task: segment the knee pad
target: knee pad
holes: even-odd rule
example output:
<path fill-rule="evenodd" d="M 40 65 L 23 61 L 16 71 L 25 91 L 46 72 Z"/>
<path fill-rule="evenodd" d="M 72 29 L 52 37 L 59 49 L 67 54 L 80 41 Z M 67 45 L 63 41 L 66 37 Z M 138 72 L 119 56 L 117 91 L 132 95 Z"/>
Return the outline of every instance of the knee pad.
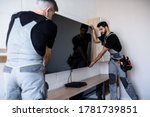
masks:
<path fill-rule="evenodd" d="M 115 84 L 116 82 L 116 76 L 113 74 L 109 74 L 109 84 L 112 85 L 110 84 Z"/>
<path fill-rule="evenodd" d="M 121 80 L 124 87 L 127 88 L 128 87 L 128 83 L 126 79 L 127 78 L 120 77 L 120 81 Z"/>

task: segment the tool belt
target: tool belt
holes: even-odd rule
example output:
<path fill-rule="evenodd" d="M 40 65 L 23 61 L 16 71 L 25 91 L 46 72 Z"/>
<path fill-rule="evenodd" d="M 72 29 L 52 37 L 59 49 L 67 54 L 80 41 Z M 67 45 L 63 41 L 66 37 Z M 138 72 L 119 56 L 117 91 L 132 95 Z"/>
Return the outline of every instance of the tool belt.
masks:
<path fill-rule="evenodd" d="M 113 60 L 119 63 L 121 68 L 124 72 L 128 72 L 127 71 L 132 69 L 132 65 L 128 56 L 127 57 L 123 56 L 123 58 L 119 59 L 119 60 L 114 58 L 110 58 Z"/>

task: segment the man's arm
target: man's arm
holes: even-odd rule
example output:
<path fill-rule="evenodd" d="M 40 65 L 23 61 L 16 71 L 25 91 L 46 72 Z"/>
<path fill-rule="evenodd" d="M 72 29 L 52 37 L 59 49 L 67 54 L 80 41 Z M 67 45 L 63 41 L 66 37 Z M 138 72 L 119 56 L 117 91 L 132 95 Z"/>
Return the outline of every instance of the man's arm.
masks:
<path fill-rule="evenodd" d="M 52 49 L 47 47 L 46 46 L 46 51 L 44 57 L 44 65 L 47 66 L 51 57 L 52 51 Z"/>
<path fill-rule="evenodd" d="M 96 31 L 94 27 L 95 26 L 91 26 L 92 32 L 92 37 L 94 42 L 97 43 L 101 43 L 101 42 L 98 38 L 97 33 L 96 35 Z"/>
<path fill-rule="evenodd" d="M 87 65 L 89 65 L 89 61 L 88 58 L 87 53 L 84 52 L 81 47 L 78 47 L 78 50 L 83 58 Z"/>
<path fill-rule="evenodd" d="M 91 67 L 104 55 L 108 50 L 108 48 L 104 47 L 103 48 L 101 52 L 100 52 L 94 60 L 95 61 L 92 61 L 89 67 Z"/>

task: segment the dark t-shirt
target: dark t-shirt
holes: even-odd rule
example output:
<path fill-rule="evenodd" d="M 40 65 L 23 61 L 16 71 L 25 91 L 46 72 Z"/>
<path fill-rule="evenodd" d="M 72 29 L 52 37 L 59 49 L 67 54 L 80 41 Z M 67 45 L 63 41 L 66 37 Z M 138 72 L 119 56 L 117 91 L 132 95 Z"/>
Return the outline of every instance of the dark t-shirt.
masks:
<path fill-rule="evenodd" d="M 84 38 L 81 38 L 80 34 L 79 34 L 74 37 L 73 36 L 72 43 L 73 41 L 73 46 L 74 54 L 79 55 L 80 55 L 80 52 L 78 50 L 79 46 L 86 55 L 87 53 L 87 51 L 89 42 L 91 42 L 91 34 L 87 33 L 88 34 L 85 34 Z"/>
<path fill-rule="evenodd" d="M 53 46 L 54 41 L 57 33 L 57 25 L 55 23 L 43 16 L 30 11 L 21 11 L 23 12 L 19 12 L 13 15 L 12 16 L 9 26 L 8 32 L 7 35 L 6 45 L 7 45 L 9 34 L 13 25 L 14 21 L 16 18 L 20 18 L 21 24 L 22 26 L 26 25 L 31 22 L 34 21 L 38 23 L 32 28 L 31 33 L 31 41 L 33 45 L 34 48 L 39 55 L 43 56 L 45 55 L 45 51 L 46 45 L 48 48 L 52 48 Z"/>
<path fill-rule="evenodd" d="M 118 52 L 120 52 L 122 48 L 121 44 L 119 40 L 119 39 L 116 34 L 112 33 L 107 37 L 103 35 L 98 38 L 101 40 L 103 46 L 107 47 L 105 48 L 113 49 Z"/>

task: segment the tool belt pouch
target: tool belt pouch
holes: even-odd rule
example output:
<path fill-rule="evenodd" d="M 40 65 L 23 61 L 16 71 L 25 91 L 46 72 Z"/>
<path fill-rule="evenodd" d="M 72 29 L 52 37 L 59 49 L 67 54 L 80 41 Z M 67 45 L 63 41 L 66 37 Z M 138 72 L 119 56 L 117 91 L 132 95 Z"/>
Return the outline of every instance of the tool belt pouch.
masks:
<path fill-rule="evenodd" d="M 132 65 L 128 56 L 126 58 L 124 55 L 122 59 L 120 59 L 120 65 L 121 69 L 125 72 L 127 72 L 127 71 L 132 69 Z"/>

